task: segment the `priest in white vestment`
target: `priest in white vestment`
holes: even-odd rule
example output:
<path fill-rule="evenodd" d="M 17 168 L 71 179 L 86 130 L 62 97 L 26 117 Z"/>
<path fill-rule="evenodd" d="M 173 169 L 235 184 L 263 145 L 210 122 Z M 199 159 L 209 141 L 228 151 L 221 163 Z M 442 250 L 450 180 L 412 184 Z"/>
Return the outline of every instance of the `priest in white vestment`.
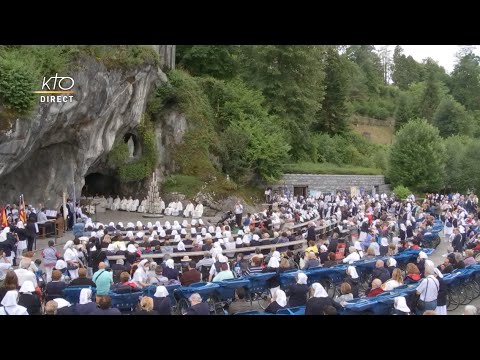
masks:
<path fill-rule="evenodd" d="M 165 210 L 164 214 L 168 216 L 172 215 L 173 211 L 176 210 L 176 203 L 174 202 L 170 202 L 168 206 Z"/>
<path fill-rule="evenodd" d="M 139 201 L 140 200 L 137 199 L 133 200 L 133 201 L 131 205 L 130 204 L 129 211 L 130 211 L 134 212 L 138 210 L 137 209 L 139 205 Z"/>
<path fill-rule="evenodd" d="M 125 196 L 124 196 L 120 203 L 120 210 L 122 210 L 126 211 L 128 206 L 128 201 Z"/>
<path fill-rule="evenodd" d="M 112 210 L 119 210 L 121 201 L 119 196 L 117 194 L 117 196 L 113 202 L 111 209 Z"/>
<path fill-rule="evenodd" d="M 112 209 L 113 204 L 113 200 L 114 200 L 111 195 L 107 198 L 107 204 L 106 208 L 108 209 Z"/>
<path fill-rule="evenodd" d="M 186 217 L 191 217 L 193 215 L 194 207 L 193 203 L 190 201 L 185 208 L 185 210 L 183 212 L 183 216 Z"/>
<path fill-rule="evenodd" d="M 194 212 L 193 213 L 193 218 L 201 218 L 203 215 L 203 204 L 199 203 L 195 208 Z"/>
<path fill-rule="evenodd" d="M 148 200 L 146 196 L 142 201 L 139 207 L 138 206 L 137 212 L 143 213 L 147 212 L 147 210 Z"/>

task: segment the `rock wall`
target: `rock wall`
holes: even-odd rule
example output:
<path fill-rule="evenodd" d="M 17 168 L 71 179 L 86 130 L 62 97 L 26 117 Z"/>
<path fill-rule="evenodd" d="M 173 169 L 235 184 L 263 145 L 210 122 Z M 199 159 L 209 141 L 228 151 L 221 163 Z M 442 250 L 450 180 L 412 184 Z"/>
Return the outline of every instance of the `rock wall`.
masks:
<path fill-rule="evenodd" d="M 105 165 L 108 154 L 115 140 L 138 126 L 145 108 L 148 95 L 154 86 L 159 85 L 167 80 L 165 74 L 154 66 L 146 65 L 134 70 L 108 70 L 100 63 L 92 59 L 82 63 L 80 67 L 68 75 L 75 79 L 73 103 L 53 103 L 40 104 L 30 117 L 17 119 L 10 129 L 0 132 L 0 203 L 17 201 L 19 195 L 23 193 L 27 202 L 37 207 L 39 202 L 51 207 L 57 207 L 61 201 L 62 192 L 65 191 L 71 196 L 73 192 L 73 183 L 75 178 L 75 190 L 78 198 L 84 183 L 84 177 L 92 172 L 106 171 Z"/>
<path fill-rule="evenodd" d="M 343 190 L 350 191 L 350 187 L 364 188 L 366 192 L 371 192 L 372 187 L 378 187 L 376 191 L 385 190 L 385 179 L 383 175 L 328 175 L 306 174 L 285 174 L 282 179 L 276 187 L 285 185 L 293 195 L 294 187 L 299 187 L 308 186 L 308 190 L 311 191 L 334 192 L 338 190 Z"/>

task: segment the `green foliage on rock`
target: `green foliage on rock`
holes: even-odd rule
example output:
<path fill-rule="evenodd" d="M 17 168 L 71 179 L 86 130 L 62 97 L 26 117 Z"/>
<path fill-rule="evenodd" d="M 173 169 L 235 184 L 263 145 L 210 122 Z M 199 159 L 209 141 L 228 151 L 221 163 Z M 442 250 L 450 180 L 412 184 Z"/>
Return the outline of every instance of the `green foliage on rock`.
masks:
<path fill-rule="evenodd" d="M 389 171 L 389 177 L 393 185 L 403 185 L 408 187 L 413 190 L 422 192 L 431 191 L 438 191 L 443 187 L 445 170 L 444 158 L 445 154 L 445 150 L 444 145 L 437 128 L 428 123 L 425 119 L 417 119 L 409 122 L 398 131 L 390 152 Z"/>

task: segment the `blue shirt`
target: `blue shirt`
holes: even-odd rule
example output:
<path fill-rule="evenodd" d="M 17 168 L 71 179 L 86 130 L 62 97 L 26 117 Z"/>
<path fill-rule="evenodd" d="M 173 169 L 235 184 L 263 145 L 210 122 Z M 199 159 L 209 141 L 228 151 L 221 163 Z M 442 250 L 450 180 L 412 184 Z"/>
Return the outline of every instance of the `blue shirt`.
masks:
<path fill-rule="evenodd" d="M 92 280 L 95 282 L 97 291 L 96 292 L 97 295 L 108 295 L 110 288 L 111 284 L 113 284 L 113 277 L 112 273 L 105 270 L 105 269 L 101 269 L 99 270 L 93 274 Z"/>

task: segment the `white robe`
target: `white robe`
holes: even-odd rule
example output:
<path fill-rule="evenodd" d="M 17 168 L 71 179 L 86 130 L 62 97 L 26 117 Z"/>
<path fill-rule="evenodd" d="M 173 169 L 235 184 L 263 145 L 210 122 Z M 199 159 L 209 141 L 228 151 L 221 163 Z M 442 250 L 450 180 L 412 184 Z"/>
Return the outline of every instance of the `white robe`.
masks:
<path fill-rule="evenodd" d="M 176 204 L 175 202 L 171 202 L 165 210 L 165 215 L 170 216 L 176 208 Z"/>
<path fill-rule="evenodd" d="M 137 210 L 137 212 L 143 213 L 147 212 L 147 208 L 148 202 L 145 198 L 141 203 Z"/>
<path fill-rule="evenodd" d="M 194 211 L 193 212 L 193 218 L 201 218 L 203 215 L 203 204 L 197 204 Z"/>
<path fill-rule="evenodd" d="M 128 210 L 133 212 L 137 211 L 137 209 L 139 205 L 139 201 L 140 200 L 137 199 L 133 200 L 128 209 Z"/>
<path fill-rule="evenodd" d="M 194 205 L 191 203 L 189 203 L 186 207 L 183 213 L 184 217 L 188 217 L 192 216 L 192 214 L 194 210 Z"/>
<path fill-rule="evenodd" d="M 111 210 L 119 210 L 121 201 L 119 197 L 117 197 L 113 202 L 112 207 L 111 205 Z"/>
<path fill-rule="evenodd" d="M 109 209 L 111 209 L 113 204 L 113 198 L 110 196 L 107 200 L 107 204 L 106 208 Z"/>
<path fill-rule="evenodd" d="M 128 204 L 128 200 L 124 198 L 120 203 L 120 210 L 127 210 Z"/>
<path fill-rule="evenodd" d="M 126 208 L 125 210 L 130 211 L 131 211 L 132 206 L 133 208 L 133 203 L 134 203 L 133 199 L 129 199 L 128 201 L 127 199 Z"/>

